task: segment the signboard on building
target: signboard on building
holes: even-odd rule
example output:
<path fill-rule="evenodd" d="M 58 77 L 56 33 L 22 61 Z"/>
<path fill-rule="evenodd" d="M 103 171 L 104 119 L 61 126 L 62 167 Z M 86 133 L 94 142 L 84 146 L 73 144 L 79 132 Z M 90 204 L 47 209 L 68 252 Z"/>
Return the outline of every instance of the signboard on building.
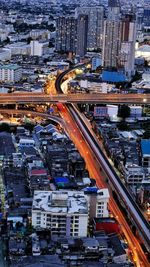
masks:
<path fill-rule="evenodd" d="M 107 117 L 108 115 L 108 108 L 106 107 L 94 107 L 94 117 Z"/>

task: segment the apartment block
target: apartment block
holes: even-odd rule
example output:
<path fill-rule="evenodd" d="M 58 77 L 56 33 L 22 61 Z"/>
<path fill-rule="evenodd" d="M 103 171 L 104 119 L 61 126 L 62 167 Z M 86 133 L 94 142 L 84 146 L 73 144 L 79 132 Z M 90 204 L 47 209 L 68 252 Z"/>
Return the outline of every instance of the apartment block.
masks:
<path fill-rule="evenodd" d="M 94 217 L 108 217 L 108 211 L 107 206 L 109 199 L 109 194 L 108 189 L 103 189 L 99 190 L 95 187 L 94 191 L 86 190 L 86 192 L 76 191 L 35 191 L 34 193 L 32 211 L 32 226 L 36 228 L 41 228 L 50 229 L 52 235 L 65 236 L 75 236 L 86 237 L 88 229 L 88 221 Z"/>
<path fill-rule="evenodd" d="M 5 82 L 17 82 L 21 80 L 22 76 L 22 68 L 19 66 L 15 64 L 10 64 L 6 65 L 0 65 L 0 81 Z"/>

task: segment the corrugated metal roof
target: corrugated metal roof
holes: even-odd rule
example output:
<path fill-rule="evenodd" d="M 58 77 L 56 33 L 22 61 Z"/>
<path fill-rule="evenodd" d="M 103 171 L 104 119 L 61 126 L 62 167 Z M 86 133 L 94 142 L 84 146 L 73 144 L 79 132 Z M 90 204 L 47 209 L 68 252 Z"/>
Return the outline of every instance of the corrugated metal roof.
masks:
<path fill-rule="evenodd" d="M 150 155 L 150 140 L 142 140 L 141 143 L 142 154 L 145 155 Z"/>

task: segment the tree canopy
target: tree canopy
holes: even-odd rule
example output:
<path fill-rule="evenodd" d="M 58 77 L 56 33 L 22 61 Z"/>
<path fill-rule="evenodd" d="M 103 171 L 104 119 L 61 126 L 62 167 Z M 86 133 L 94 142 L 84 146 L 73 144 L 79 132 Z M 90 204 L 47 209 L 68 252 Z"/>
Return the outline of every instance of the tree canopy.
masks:
<path fill-rule="evenodd" d="M 130 107 L 129 107 L 126 105 L 121 105 L 120 107 L 119 105 L 118 113 L 118 117 L 120 117 L 124 119 L 130 116 Z"/>

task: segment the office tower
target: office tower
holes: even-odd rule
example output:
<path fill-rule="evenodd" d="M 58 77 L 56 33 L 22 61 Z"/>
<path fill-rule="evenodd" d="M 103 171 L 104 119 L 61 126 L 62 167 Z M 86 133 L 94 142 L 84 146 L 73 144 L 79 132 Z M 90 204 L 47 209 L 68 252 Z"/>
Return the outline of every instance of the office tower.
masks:
<path fill-rule="evenodd" d="M 119 65 L 124 68 L 125 73 L 128 78 L 130 78 L 134 73 L 134 68 L 135 50 L 136 32 L 136 19 L 134 14 L 133 13 L 131 14 L 126 14 L 122 17 L 121 24 L 121 45 L 120 56 L 118 60 L 120 61 L 120 63 Z"/>
<path fill-rule="evenodd" d="M 87 38 L 88 22 L 88 16 L 86 15 L 79 15 L 77 21 L 77 49 L 76 54 L 82 57 L 83 56 L 85 55 L 87 48 Z"/>
<path fill-rule="evenodd" d="M 58 17 L 56 21 L 56 42 L 55 47 L 56 51 L 61 52 L 71 52 L 75 53 L 76 52 L 76 48 L 77 40 L 76 41 L 77 33 L 77 20 L 73 17 Z"/>
<path fill-rule="evenodd" d="M 104 33 L 103 42 L 102 61 L 102 65 L 105 67 L 113 67 L 117 68 L 118 66 L 118 59 L 121 43 L 121 37 L 120 39 L 121 34 L 120 13 L 120 7 L 118 1 L 113 0 L 109 0 L 108 3 L 109 4 L 108 9 L 108 17 L 104 22 Z"/>
<path fill-rule="evenodd" d="M 87 49 L 90 50 L 98 49 L 102 49 L 102 42 L 103 31 L 104 17 L 104 8 L 103 6 L 87 7 L 83 6 L 85 7 L 80 7 L 76 8 L 75 13 L 76 17 L 77 17 L 82 14 L 87 15 L 88 17 L 88 24 L 87 41 Z"/>

